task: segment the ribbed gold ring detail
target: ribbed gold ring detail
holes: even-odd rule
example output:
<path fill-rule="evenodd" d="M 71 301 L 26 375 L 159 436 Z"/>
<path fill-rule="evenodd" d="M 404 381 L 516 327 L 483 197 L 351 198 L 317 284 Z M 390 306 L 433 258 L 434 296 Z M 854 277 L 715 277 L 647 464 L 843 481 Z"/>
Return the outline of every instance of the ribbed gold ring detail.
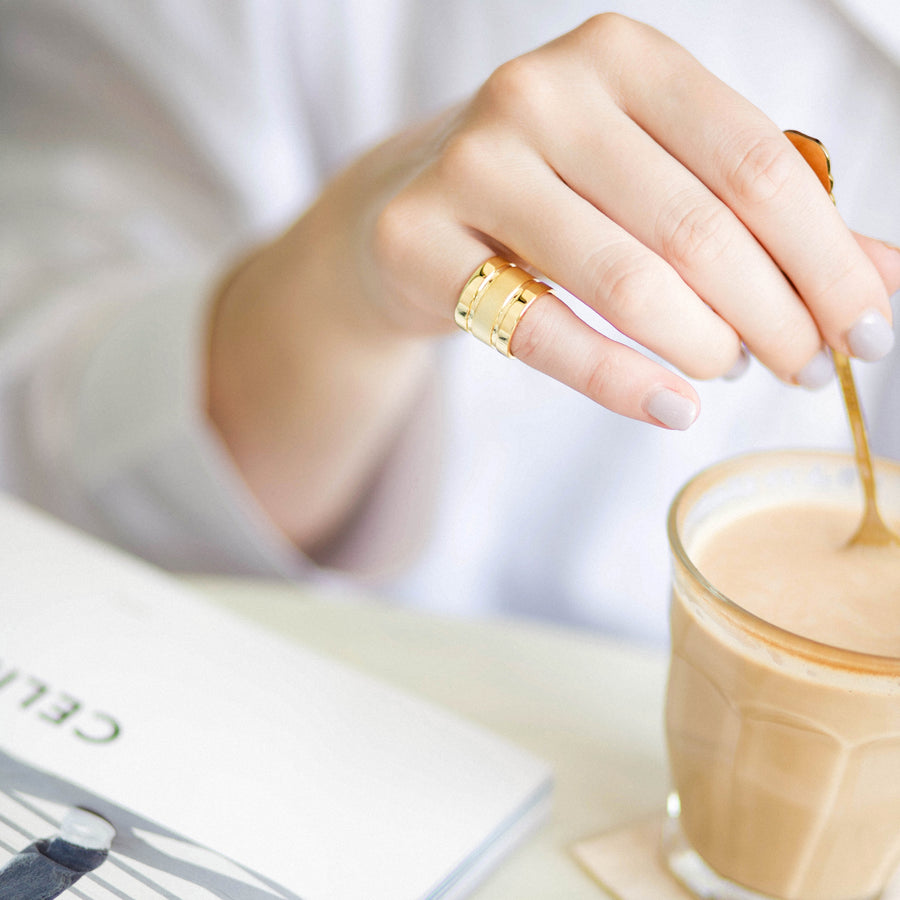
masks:
<path fill-rule="evenodd" d="M 533 278 L 519 267 L 501 257 L 495 256 L 482 263 L 468 279 L 457 302 L 454 318 L 458 326 L 483 342 L 493 347 L 503 355 L 511 357 L 510 344 L 514 331 L 523 314 L 536 299 L 551 291 L 550 286 Z"/>

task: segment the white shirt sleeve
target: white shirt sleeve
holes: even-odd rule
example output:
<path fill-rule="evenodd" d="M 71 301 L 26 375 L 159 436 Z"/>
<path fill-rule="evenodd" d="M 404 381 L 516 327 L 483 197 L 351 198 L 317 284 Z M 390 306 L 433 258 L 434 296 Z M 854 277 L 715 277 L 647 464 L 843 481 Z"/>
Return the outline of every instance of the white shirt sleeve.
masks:
<path fill-rule="evenodd" d="M 135 300 L 96 305 L 84 313 L 36 362 L 31 373 L 22 383 L 19 408 L 27 425 L 29 495 L 48 509 L 169 569 L 288 576 L 302 575 L 305 561 L 268 521 L 254 501 L 205 418 L 203 358 L 210 279 L 200 272 L 156 289 L 147 289 Z"/>
<path fill-rule="evenodd" d="M 251 496 L 204 414 L 206 323 L 217 280 L 235 252 L 300 212 L 320 179 L 317 149 L 279 56 L 278 24 L 266 4 L 239 4 L 244 18 L 211 2 L 122 5 L 116 0 L 72 4 L 37 1 L 4 5 L 0 27 L 0 207 L 0 484 L 77 525 L 171 569 L 291 577 L 315 575 L 316 568 L 275 529 Z M 352 528 L 344 547 L 334 546 L 328 565 L 367 569 L 363 555 L 346 549 L 368 543 Z M 391 528 L 369 521 L 368 530 L 389 535 Z"/>

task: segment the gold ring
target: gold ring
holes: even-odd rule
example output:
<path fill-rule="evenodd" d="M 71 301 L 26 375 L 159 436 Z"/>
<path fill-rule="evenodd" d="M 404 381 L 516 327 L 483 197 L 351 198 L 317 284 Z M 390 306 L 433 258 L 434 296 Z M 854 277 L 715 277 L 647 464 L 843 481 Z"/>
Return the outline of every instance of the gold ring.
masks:
<path fill-rule="evenodd" d="M 477 268 L 467 281 L 458 300 L 454 317 L 458 326 L 506 356 L 511 357 L 510 344 L 515 328 L 528 307 L 538 298 L 551 291 L 550 286 L 533 278 L 516 265 L 496 255 L 487 260 Z"/>

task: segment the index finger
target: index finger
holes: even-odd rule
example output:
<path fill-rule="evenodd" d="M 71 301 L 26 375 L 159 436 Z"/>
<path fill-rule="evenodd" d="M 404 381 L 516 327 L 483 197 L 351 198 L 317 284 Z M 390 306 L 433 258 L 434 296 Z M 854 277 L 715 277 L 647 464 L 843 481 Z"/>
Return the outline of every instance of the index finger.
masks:
<path fill-rule="evenodd" d="M 776 125 L 754 106 L 702 67 L 692 56 L 659 33 L 648 29 L 647 42 L 665 42 L 665 52 L 647 53 L 647 65 L 621 70 L 618 93 L 629 115 L 688 168 L 735 213 L 791 281 L 811 313 L 825 341 L 836 350 L 869 359 L 879 358 L 891 347 L 891 312 L 887 292 L 877 270 L 861 249 L 809 166 Z M 666 94 L 660 95 L 659 84 L 667 84 Z"/>

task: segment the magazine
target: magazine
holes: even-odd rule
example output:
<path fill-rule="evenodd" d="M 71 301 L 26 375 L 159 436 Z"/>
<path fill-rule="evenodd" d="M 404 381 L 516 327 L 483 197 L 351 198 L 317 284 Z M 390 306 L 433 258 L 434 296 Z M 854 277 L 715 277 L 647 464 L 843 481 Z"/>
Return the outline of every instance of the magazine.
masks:
<path fill-rule="evenodd" d="M 415 900 L 462 897 L 548 810 L 552 780 L 547 765 L 509 742 L 459 717 L 235 616 L 202 599 L 176 580 L 10 499 L 0 498 L 3 574 L 0 592 L 0 884 L 45 858 L 44 849 L 71 810 L 83 810 L 109 823 L 114 836 L 100 863 L 65 887 L 64 897 L 195 900 Z M 20 888 L 15 900 L 46 900 L 37 888 Z"/>

